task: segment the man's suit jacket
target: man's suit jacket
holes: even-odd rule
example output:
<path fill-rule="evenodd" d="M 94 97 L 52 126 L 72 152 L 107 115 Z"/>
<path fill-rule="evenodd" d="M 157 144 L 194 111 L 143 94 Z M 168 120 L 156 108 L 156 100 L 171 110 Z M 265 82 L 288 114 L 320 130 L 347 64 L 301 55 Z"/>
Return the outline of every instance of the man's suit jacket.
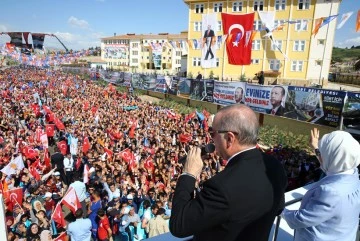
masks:
<path fill-rule="evenodd" d="M 316 183 L 312 187 L 304 196 L 299 209 L 295 211 L 285 210 L 283 214 L 284 218 L 292 229 L 296 229 L 295 238 L 296 241 L 305 240 L 330 240 L 355 241 L 359 222 L 360 204 L 360 183 L 357 170 L 353 175 L 341 174 L 327 176 Z"/>
<path fill-rule="evenodd" d="M 209 44 L 214 45 L 215 43 L 215 34 L 213 30 L 206 30 L 204 34 L 203 40 L 203 44 Z M 208 37 L 211 37 L 211 39 L 209 43 L 207 39 Z"/>
<path fill-rule="evenodd" d="M 194 235 L 194 240 L 207 241 L 215 240 L 238 241 L 242 240 L 249 241 L 267 241 L 275 216 L 279 214 L 284 207 L 284 193 L 287 183 L 285 172 L 280 162 L 270 156 L 265 155 L 256 149 L 252 149 L 237 155 L 229 162 L 224 170 L 204 183 L 201 192 L 197 193 L 195 198 L 193 198 L 195 179 L 189 176 L 184 175 L 179 178 L 173 200 L 173 204 L 172 213 L 170 221 L 170 230 L 173 235 L 177 237 L 183 237 Z"/>
<path fill-rule="evenodd" d="M 280 106 L 275 113 L 276 116 L 283 116 L 285 112 L 285 108 L 281 105 Z M 272 113 L 272 109 L 271 109 L 266 112 L 269 114 L 271 114 Z"/>

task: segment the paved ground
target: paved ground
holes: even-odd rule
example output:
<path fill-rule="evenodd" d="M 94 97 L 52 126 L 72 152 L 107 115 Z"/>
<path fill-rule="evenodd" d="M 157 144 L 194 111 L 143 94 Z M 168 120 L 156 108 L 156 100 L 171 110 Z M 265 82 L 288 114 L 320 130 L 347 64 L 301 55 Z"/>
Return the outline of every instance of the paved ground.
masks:
<path fill-rule="evenodd" d="M 341 90 L 339 89 L 343 90 L 350 91 L 360 92 L 360 86 L 350 85 L 339 84 L 337 83 L 328 82 L 328 85 L 324 88 L 326 89 Z"/>

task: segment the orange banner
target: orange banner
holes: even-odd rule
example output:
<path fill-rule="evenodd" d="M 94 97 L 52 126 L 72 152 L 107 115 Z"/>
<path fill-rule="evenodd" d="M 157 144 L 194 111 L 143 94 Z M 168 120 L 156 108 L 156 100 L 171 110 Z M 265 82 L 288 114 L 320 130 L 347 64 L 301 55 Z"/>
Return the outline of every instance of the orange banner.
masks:
<path fill-rule="evenodd" d="M 358 10 L 357 18 L 356 23 L 356 30 L 355 28 L 356 32 L 360 32 L 360 10 Z"/>
<path fill-rule="evenodd" d="M 324 18 L 319 18 L 315 20 L 315 27 L 312 33 L 312 35 L 316 35 L 318 32 L 323 22 Z"/>

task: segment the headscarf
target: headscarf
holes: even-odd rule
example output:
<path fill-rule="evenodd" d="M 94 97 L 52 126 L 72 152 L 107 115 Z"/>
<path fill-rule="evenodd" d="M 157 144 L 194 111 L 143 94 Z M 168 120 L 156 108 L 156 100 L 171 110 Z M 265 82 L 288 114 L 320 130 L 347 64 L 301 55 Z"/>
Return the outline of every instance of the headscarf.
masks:
<path fill-rule="evenodd" d="M 324 135 L 319 142 L 319 149 L 321 156 L 322 161 L 321 168 L 328 174 L 334 174 L 343 172 L 348 171 L 357 167 L 360 163 L 360 146 L 359 142 L 354 139 L 348 132 L 340 131 L 335 131 L 331 133 Z"/>
<path fill-rule="evenodd" d="M 48 238 L 50 231 L 48 230 L 44 230 L 41 232 L 40 239 L 42 241 L 50 241 L 52 240 Z"/>

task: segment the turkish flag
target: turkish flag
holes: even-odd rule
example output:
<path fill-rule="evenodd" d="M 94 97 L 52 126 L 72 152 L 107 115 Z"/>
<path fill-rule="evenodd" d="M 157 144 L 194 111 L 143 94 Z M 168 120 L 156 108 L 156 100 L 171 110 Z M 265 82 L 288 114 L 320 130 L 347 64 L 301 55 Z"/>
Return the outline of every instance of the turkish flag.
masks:
<path fill-rule="evenodd" d="M 50 160 L 50 155 L 48 149 L 49 148 L 45 148 L 44 153 L 44 161 L 46 167 L 48 167 L 46 168 L 51 167 L 50 161 L 51 159 Z"/>
<path fill-rule="evenodd" d="M 87 111 L 89 108 L 89 101 L 85 101 L 87 102 L 84 102 L 83 109 L 85 111 Z"/>
<path fill-rule="evenodd" d="M 55 118 L 55 114 L 54 113 L 50 113 L 46 115 L 48 123 L 49 122 L 53 122 Z"/>
<path fill-rule="evenodd" d="M 65 140 L 58 142 L 57 145 L 60 151 L 63 155 L 66 155 L 67 151 L 67 144 Z"/>
<path fill-rule="evenodd" d="M 54 122 L 56 126 L 59 130 L 64 130 L 65 128 L 64 124 L 60 121 L 61 120 L 56 117 L 54 117 Z"/>
<path fill-rule="evenodd" d="M 68 240 L 66 232 L 62 232 L 59 236 L 52 240 L 55 241 L 67 241 Z"/>
<path fill-rule="evenodd" d="M 38 116 L 40 115 L 40 106 L 38 104 L 34 103 L 35 104 L 30 104 L 31 109 L 32 108 L 35 115 Z"/>
<path fill-rule="evenodd" d="M 48 137 L 52 137 L 54 136 L 55 126 L 54 124 L 47 124 L 45 128 L 46 128 L 46 133 Z"/>
<path fill-rule="evenodd" d="M 42 128 L 39 126 L 38 126 L 35 131 L 35 139 L 36 141 L 40 141 L 40 138 L 42 134 Z"/>
<path fill-rule="evenodd" d="M 154 163 L 150 155 L 145 161 L 144 163 L 144 167 L 152 172 L 154 171 Z"/>
<path fill-rule="evenodd" d="M 60 203 L 57 205 L 56 205 L 55 209 L 51 217 L 51 219 L 55 221 L 57 223 L 63 227 L 67 226 L 66 225 L 66 224 Z"/>
<path fill-rule="evenodd" d="M 222 13 L 223 32 L 228 36 L 226 40 L 226 44 L 228 59 L 229 64 L 236 65 L 251 65 L 251 53 L 252 45 L 251 36 L 253 31 L 254 13 L 244 14 L 239 15 Z"/>
<path fill-rule="evenodd" d="M 120 152 L 119 154 L 122 159 L 126 162 L 128 163 L 132 160 L 130 159 L 134 159 L 134 155 L 133 154 L 129 148 L 124 149 L 126 150 Z"/>
<path fill-rule="evenodd" d="M 204 108 L 202 112 L 203 114 L 206 118 L 209 118 L 211 114 L 206 110 Z"/>
<path fill-rule="evenodd" d="M 104 146 L 104 150 L 107 154 L 107 159 L 110 160 L 108 159 L 112 160 L 113 153 L 114 152 L 109 149 L 105 147 Z"/>
<path fill-rule="evenodd" d="M 189 134 L 180 134 L 179 137 L 179 141 L 182 143 L 186 143 L 191 141 L 192 140 L 192 136 Z"/>
<path fill-rule="evenodd" d="M 42 106 L 46 114 L 48 114 L 52 113 L 52 112 L 48 106 L 42 105 L 44 106 Z"/>
<path fill-rule="evenodd" d="M 196 113 L 194 112 L 191 113 L 185 116 L 185 123 L 186 123 L 193 119 L 196 115 Z"/>
<path fill-rule="evenodd" d="M 4 195 L 5 199 L 9 199 L 15 206 L 17 204 L 22 205 L 23 199 L 23 192 L 22 188 L 15 188 L 17 189 L 12 189 L 4 192 Z"/>
<path fill-rule="evenodd" d="M 23 153 L 26 158 L 32 159 L 38 156 L 38 152 L 34 149 L 29 146 L 24 146 L 24 148 L 22 150 Z"/>
<path fill-rule="evenodd" d="M 83 153 L 87 153 L 88 151 L 91 147 L 88 137 L 85 137 L 83 142 L 83 146 L 82 147 Z"/>
<path fill-rule="evenodd" d="M 84 166 L 83 179 L 83 181 L 86 185 L 89 181 L 89 178 L 90 174 L 88 165 L 86 163 Z"/>
<path fill-rule="evenodd" d="M 62 200 L 62 203 L 65 205 L 75 214 L 76 210 L 79 210 L 77 209 L 81 208 L 81 204 L 77 196 L 74 188 L 72 187 L 70 187 L 68 191 L 65 195 Z"/>

